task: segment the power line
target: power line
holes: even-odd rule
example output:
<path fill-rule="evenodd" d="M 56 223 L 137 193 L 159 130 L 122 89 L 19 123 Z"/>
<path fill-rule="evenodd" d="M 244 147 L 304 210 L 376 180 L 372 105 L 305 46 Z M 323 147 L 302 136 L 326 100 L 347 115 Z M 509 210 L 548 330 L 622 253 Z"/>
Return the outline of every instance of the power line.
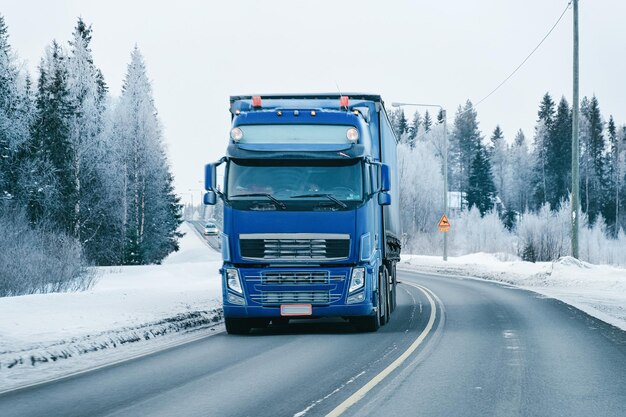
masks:
<path fill-rule="evenodd" d="M 562 19 L 567 11 L 570 7 L 572 3 L 572 0 L 570 0 L 564 10 L 561 14 L 557 20 L 547 33 L 537 45 L 530 53 L 515 69 L 511 74 L 507 77 L 496 87 L 488 94 L 473 106 L 476 107 L 487 99 L 493 94 L 509 80 L 529 59 L 533 55 L 549 36 L 553 31 Z"/>
<path fill-rule="evenodd" d="M 554 24 L 549 30 L 546 34 L 530 53 L 526 57 L 503 81 L 484 97 L 475 104 L 473 104 L 472 108 L 461 112 L 456 114 L 456 116 L 462 115 L 471 110 L 473 110 L 479 105 L 486 100 L 504 85 L 508 80 L 512 78 L 539 48 L 551 34 L 560 22 L 571 5 L 573 0 L 570 0 L 563 11 Z M 430 132 L 424 132 L 414 138 L 414 140 L 418 140 Z"/>

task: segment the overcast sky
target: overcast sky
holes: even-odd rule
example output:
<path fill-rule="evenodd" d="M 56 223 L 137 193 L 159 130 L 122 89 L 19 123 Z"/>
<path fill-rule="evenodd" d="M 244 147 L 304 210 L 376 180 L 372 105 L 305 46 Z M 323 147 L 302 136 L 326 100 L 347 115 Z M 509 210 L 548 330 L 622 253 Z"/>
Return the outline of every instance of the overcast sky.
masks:
<path fill-rule="evenodd" d="M 92 46 L 95 64 L 102 69 L 112 95 L 119 95 L 131 50 L 136 43 L 145 57 L 179 193 L 189 202 L 191 188 L 198 197 L 204 163 L 218 159 L 225 151 L 229 131 L 228 96 L 234 94 L 293 92 L 337 92 L 337 84 L 341 90 L 380 93 L 386 102 L 399 101 L 441 104 L 448 109 L 450 122 L 458 106 L 469 99 L 476 103 L 500 83 L 530 53 L 563 11 L 569 0 L 514 0 L 298 1 L 117 1 L 55 1 L 3 0 L 0 9 L 8 25 L 11 45 L 33 75 L 45 48 L 53 39 L 67 43 L 79 15 L 94 28 Z M 546 42 L 512 79 L 477 108 L 482 135 L 488 137 L 499 122 L 509 142 L 520 127 L 531 140 L 540 97 L 548 90 L 557 100 L 563 95 L 572 103 L 572 13 L 571 8 Z M 580 96 L 596 94 L 605 117 L 612 113 L 619 124 L 626 123 L 626 29 L 624 25 L 626 2 L 619 0 L 580 0 L 581 71 Z M 416 109 L 407 107 L 407 115 Z"/>

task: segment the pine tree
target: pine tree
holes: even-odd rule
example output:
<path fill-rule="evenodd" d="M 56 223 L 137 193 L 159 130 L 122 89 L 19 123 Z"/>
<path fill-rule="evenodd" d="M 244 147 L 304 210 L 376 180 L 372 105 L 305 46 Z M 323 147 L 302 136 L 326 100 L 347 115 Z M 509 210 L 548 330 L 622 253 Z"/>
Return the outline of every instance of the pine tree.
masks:
<path fill-rule="evenodd" d="M 159 262 L 170 252 L 177 249 L 178 227 L 181 221 L 181 208 L 177 198 L 173 192 L 171 176 L 163 148 L 161 129 L 152 97 L 152 89 L 146 73 L 145 63 L 137 46 L 131 54 L 131 59 L 124 82 L 122 94 L 116 113 L 115 127 L 122 148 L 120 166 L 125 175 L 125 188 L 120 205 L 125 209 L 125 239 L 124 262 L 128 264 L 142 264 Z"/>
<path fill-rule="evenodd" d="M 507 171 L 506 173 L 507 162 L 508 146 L 504 139 L 503 132 L 498 124 L 491 135 L 490 142 L 489 154 L 493 169 L 494 182 L 496 186 L 497 193 L 500 197 L 503 203 L 506 201 L 505 195 L 508 191 L 508 187 L 504 186 L 507 180 Z"/>
<path fill-rule="evenodd" d="M 532 170 L 533 168 L 532 156 L 529 152 L 525 136 L 521 128 L 517 133 L 513 143 L 510 149 L 509 168 L 512 171 L 511 200 L 510 208 L 518 213 L 522 213 L 528 210 L 532 191 L 531 179 L 533 174 Z"/>
<path fill-rule="evenodd" d="M 483 146 L 479 146 L 472 161 L 471 169 L 469 177 L 469 186 L 467 194 L 467 201 L 470 209 L 476 205 L 482 216 L 487 212 L 494 208 L 495 196 L 495 188 L 491 168 L 491 164 L 486 150 Z"/>
<path fill-rule="evenodd" d="M 70 133 L 69 118 L 73 110 L 69 96 L 68 84 L 67 57 L 57 42 L 53 41 L 51 45 L 46 48 L 45 55 L 39 66 L 39 76 L 36 95 L 36 112 L 33 128 L 33 139 L 29 147 L 30 158 L 40 170 L 50 166 L 52 174 L 41 178 L 39 188 L 48 192 L 38 193 L 30 193 L 28 205 L 31 218 L 34 222 L 45 217 L 52 219 L 55 225 L 70 234 L 73 226 L 74 195 L 72 160 L 72 149 L 69 137 Z"/>
<path fill-rule="evenodd" d="M 468 100 L 464 107 L 459 106 L 455 118 L 452 134 L 450 138 L 449 165 L 451 169 L 450 174 L 451 183 L 459 191 L 467 195 L 469 189 L 469 177 L 472 173 L 472 165 L 477 153 L 481 147 L 481 135 L 478 127 L 477 114 L 470 100 Z"/>
<path fill-rule="evenodd" d="M 619 193 L 620 183 L 620 155 L 622 151 L 621 146 L 613 116 L 610 115 L 607 127 L 607 138 L 609 150 L 606 156 L 606 174 L 605 182 L 606 198 L 604 202 L 602 211 L 611 232 L 612 236 L 616 238 L 619 232 L 619 205 L 620 197 Z"/>
<path fill-rule="evenodd" d="M 433 123 L 429 112 L 426 110 L 422 121 L 422 125 L 425 133 L 427 133 L 431 131 L 432 123 Z"/>
<path fill-rule="evenodd" d="M 580 131 L 581 147 L 581 205 L 584 212 L 588 215 L 590 225 L 594 223 L 597 215 L 601 212 L 604 195 L 603 185 L 605 176 L 604 167 L 604 161 L 605 141 L 603 133 L 604 127 L 597 98 L 594 95 L 590 101 L 586 97 L 581 100 L 581 127 Z"/>
<path fill-rule="evenodd" d="M 403 143 L 407 143 L 406 135 L 409 126 L 403 108 L 398 108 L 395 112 L 395 116 L 394 118 L 395 124 L 393 125 L 395 134 L 399 140 Z"/>
<path fill-rule="evenodd" d="M 9 41 L 8 29 L 2 15 L 0 15 L 0 199 L 15 199 L 18 192 L 17 185 L 19 178 L 20 153 L 29 139 L 30 119 L 28 98 L 22 85 L 19 71 Z"/>
<path fill-rule="evenodd" d="M 411 148 L 415 148 L 415 143 L 419 134 L 419 129 L 421 122 L 421 116 L 418 110 L 414 112 L 413 118 L 409 126 L 408 142 Z"/>
<path fill-rule="evenodd" d="M 545 150 L 547 165 L 549 169 L 546 173 L 546 181 L 547 185 L 546 194 L 546 200 L 550 205 L 553 210 L 557 210 L 561 202 L 568 198 L 571 187 L 571 137 L 572 127 L 571 110 L 565 98 L 566 97 L 562 97 L 557 108 L 555 117 L 548 135 L 547 145 Z"/>
<path fill-rule="evenodd" d="M 548 92 L 543 97 L 539 107 L 537 124 L 535 128 L 534 147 L 533 155 L 534 163 L 532 183 L 533 185 L 532 206 L 536 209 L 540 208 L 547 200 L 548 190 L 548 177 L 550 170 L 547 157 L 550 137 L 555 113 L 555 104 Z"/>

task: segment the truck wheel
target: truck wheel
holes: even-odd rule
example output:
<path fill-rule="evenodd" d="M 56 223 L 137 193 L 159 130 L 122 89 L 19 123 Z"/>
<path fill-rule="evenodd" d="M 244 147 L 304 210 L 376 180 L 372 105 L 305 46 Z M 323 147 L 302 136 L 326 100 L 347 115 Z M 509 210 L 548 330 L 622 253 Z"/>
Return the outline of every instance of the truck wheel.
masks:
<path fill-rule="evenodd" d="M 395 262 L 394 262 L 392 270 L 392 286 L 393 290 L 392 301 L 392 312 L 396 309 L 397 305 L 397 274 Z"/>
<path fill-rule="evenodd" d="M 379 273 L 378 291 L 375 302 L 376 311 L 374 315 L 371 316 L 353 317 L 349 320 L 357 330 L 364 332 L 376 332 L 380 327 L 382 323 L 381 312 L 382 314 L 382 304 L 381 302 L 383 299 L 381 288 L 381 282 L 382 280 Z"/>
<path fill-rule="evenodd" d="M 385 270 L 387 268 L 383 267 L 379 275 L 379 282 L 380 312 L 380 323 L 382 327 L 387 323 L 389 318 L 388 311 L 388 288 L 386 275 Z"/>
<path fill-rule="evenodd" d="M 383 268 L 385 287 L 385 307 L 386 307 L 385 311 L 386 315 L 385 316 L 385 324 L 389 322 L 391 318 L 392 306 L 392 285 L 390 282 L 390 275 L 388 270 L 385 266 Z"/>
<path fill-rule="evenodd" d="M 249 321 L 245 318 L 233 318 L 225 317 L 225 325 L 227 333 L 232 334 L 241 335 L 248 334 L 251 329 L 251 325 Z"/>

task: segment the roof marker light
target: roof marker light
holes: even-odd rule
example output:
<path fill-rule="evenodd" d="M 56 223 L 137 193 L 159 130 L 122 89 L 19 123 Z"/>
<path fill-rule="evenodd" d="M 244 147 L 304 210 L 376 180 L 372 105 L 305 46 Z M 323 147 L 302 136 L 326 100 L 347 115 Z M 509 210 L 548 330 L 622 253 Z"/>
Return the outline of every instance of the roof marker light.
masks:
<path fill-rule="evenodd" d="M 310 112 L 311 116 L 316 116 L 316 111 L 313 110 Z"/>
<path fill-rule="evenodd" d="M 359 137 L 359 133 L 357 129 L 353 127 L 350 127 L 346 132 L 346 136 L 348 140 L 352 143 L 356 143 L 357 142 Z"/>
<path fill-rule="evenodd" d="M 261 96 L 253 96 L 252 99 L 252 106 L 256 108 L 258 108 L 262 107 L 262 105 Z"/>
<path fill-rule="evenodd" d="M 299 116 L 299 111 L 298 110 L 294 110 L 294 116 Z"/>
<path fill-rule="evenodd" d="M 353 114 L 357 116 L 361 113 L 357 110 L 354 110 L 353 113 Z"/>
<path fill-rule="evenodd" d="M 349 105 L 349 97 L 347 96 L 340 96 L 340 107 L 345 108 L 347 109 Z"/>
<path fill-rule="evenodd" d="M 283 115 L 282 111 L 277 111 L 277 116 L 282 116 Z"/>
<path fill-rule="evenodd" d="M 234 142 L 238 142 L 242 139 L 244 135 L 242 130 L 240 128 L 236 127 L 232 129 L 231 128 L 230 136 Z"/>
<path fill-rule="evenodd" d="M 236 110 L 235 111 L 235 115 L 240 115 L 241 113 L 242 112 L 238 109 Z"/>

